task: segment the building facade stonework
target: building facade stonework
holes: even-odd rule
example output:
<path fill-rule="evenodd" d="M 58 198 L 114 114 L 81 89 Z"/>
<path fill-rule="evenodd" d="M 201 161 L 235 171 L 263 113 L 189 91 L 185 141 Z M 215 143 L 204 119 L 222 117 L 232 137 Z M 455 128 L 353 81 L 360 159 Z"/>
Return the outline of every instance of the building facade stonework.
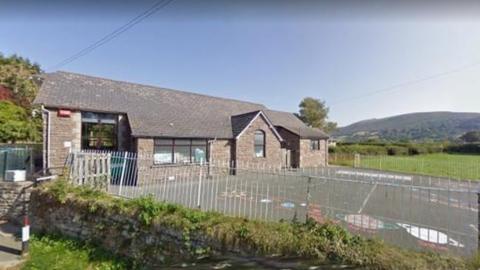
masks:
<path fill-rule="evenodd" d="M 213 163 L 219 163 L 221 164 L 230 163 L 232 159 L 232 149 L 233 145 L 232 140 L 224 139 L 214 139 L 209 142 L 209 161 Z"/>
<path fill-rule="evenodd" d="M 242 132 L 235 142 L 235 162 L 238 168 L 250 165 L 257 166 L 280 167 L 284 165 L 285 159 L 285 151 L 281 147 L 281 140 L 276 136 L 263 117 L 264 116 L 259 116 Z M 255 132 L 261 130 L 265 135 L 265 157 L 256 157 L 254 144 L 255 138 Z"/>
<path fill-rule="evenodd" d="M 327 165 L 327 161 L 328 155 L 327 140 L 319 140 L 319 149 L 311 150 L 311 139 L 300 139 L 300 159 L 299 166 L 304 168 L 309 167 L 318 167 Z"/>
<path fill-rule="evenodd" d="M 279 133 L 282 137 L 284 141 L 284 146 L 288 151 L 288 162 L 286 166 L 289 167 L 297 168 L 299 167 L 300 157 L 300 137 L 286 129 L 282 128 L 278 128 Z"/>
<path fill-rule="evenodd" d="M 49 168 L 59 168 L 64 166 L 67 157 L 70 151 L 81 150 L 81 113 L 78 111 L 71 111 L 70 116 L 67 117 L 63 116 L 59 116 L 57 109 L 46 109 L 44 115 L 44 127 L 43 133 L 45 145 L 44 144 L 45 152 L 49 154 L 46 156 L 47 162 Z"/>

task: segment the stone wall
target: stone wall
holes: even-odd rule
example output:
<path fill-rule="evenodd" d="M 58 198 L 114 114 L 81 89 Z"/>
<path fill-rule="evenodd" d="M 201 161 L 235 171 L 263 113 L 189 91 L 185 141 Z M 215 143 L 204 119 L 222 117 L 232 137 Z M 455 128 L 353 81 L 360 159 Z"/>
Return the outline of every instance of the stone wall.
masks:
<path fill-rule="evenodd" d="M 216 139 L 218 140 L 211 141 L 209 151 L 210 160 L 208 161 L 215 163 L 225 163 L 229 164 L 231 160 L 232 156 L 232 146 L 233 148 L 232 140 L 222 139 Z"/>
<path fill-rule="evenodd" d="M 221 243 L 203 234 L 190 233 L 186 241 L 185 236 L 185 231 L 181 228 L 176 229 L 174 225 L 169 226 L 161 225 L 144 225 L 136 213 L 127 213 L 120 210 L 99 204 L 95 210 L 89 207 L 88 202 L 69 199 L 63 203 L 46 192 L 35 190 L 31 197 L 32 201 L 30 209 L 31 219 L 31 224 L 33 231 L 60 234 L 82 240 L 93 242 L 118 255 L 139 260 L 144 264 L 150 266 L 154 269 L 160 269 L 155 267 L 167 262 L 192 259 L 206 250 L 227 252 L 236 250 L 236 246 L 226 247 Z"/>
<path fill-rule="evenodd" d="M 300 137 L 284 128 L 278 127 L 277 130 L 284 140 L 284 145 L 286 149 L 290 150 L 290 162 L 289 166 L 294 168 L 298 168 L 299 167 L 300 155 Z"/>
<path fill-rule="evenodd" d="M 24 212 L 24 208 L 28 202 L 30 198 L 30 193 L 33 182 L 10 182 L 0 181 L 0 220 L 6 220 L 10 221 L 14 223 L 19 223 L 22 217 Z"/>
<path fill-rule="evenodd" d="M 47 125 L 44 125 L 44 133 L 45 135 L 49 134 L 49 147 L 45 146 L 47 150 L 48 155 L 47 159 L 49 168 L 61 167 L 64 166 L 65 162 L 70 150 L 79 150 L 81 147 L 81 113 L 78 111 L 72 111 L 70 117 L 62 117 L 58 115 L 58 109 L 48 109 L 49 113 L 49 120 L 50 132 L 47 131 Z M 45 144 L 48 140 L 43 140 Z M 44 119 L 48 122 L 48 119 Z"/>
<path fill-rule="evenodd" d="M 157 171 L 153 169 L 154 161 L 153 157 L 154 149 L 154 138 L 137 138 L 135 141 L 137 154 L 138 154 L 137 162 L 138 176 L 138 184 L 142 184 L 147 181 L 151 181 L 155 179 L 158 175 L 157 176 Z"/>
<path fill-rule="evenodd" d="M 249 164 L 263 166 L 272 166 L 276 167 L 284 165 L 285 155 L 285 151 L 281 147 L 281 143 L 262 116 L 256 118 L 254 122 L 247 128 L 235 142 L 235 160 L 239 168 L 244 164 Z M 266 149 L 266 153 L 265 157 L 255 157 L 254 146 L 254 134 L 256 130 L 261 130 L 265 132 Z"/>
<path fill-rule="evenodd" d="M 300 139 L 300 161 L 299 166 L 304 168 L 313 167 L 327 166 L 328 151 L 327 144 L 327 140 L 320 140 L 320 150 L 311 150 L 311 139 Z"/>

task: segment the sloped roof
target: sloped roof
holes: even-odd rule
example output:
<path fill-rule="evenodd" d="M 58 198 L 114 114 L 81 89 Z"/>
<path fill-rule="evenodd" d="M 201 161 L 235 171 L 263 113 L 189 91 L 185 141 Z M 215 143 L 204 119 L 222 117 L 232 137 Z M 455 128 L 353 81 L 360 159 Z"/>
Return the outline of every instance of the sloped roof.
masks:
<path fill-rule="evenodd" d="M 237 115 L 232 116 L 231 119 L 232 127 L 233 137 L 237 137 L 253 120 L 260 112 L 258 109 L 257 111 L 253 111 L 248 113 Z"/>
<path fill-rule="evenodd" d="M 263 111 L 259 110 L 260 111 L 255 111 L 239 115 L 235 115 L 231 117 L 232 125 L 233 137 L 238 138 L 247 127 L 258 117 L 262 117 L 266 122 L 272 130 L 275 135 L 279 140 L 279 141 L 283 141 L 283 139 L 278 132 L 273 124 Z"/>
<path fill-rule="evenodd" d="M 270 110 L 265 110 L 265 113 L 270 120 L 277 126 L 280 126 L 295 134 L 299 135 L 302 138 L 311 138 L 326 139 L 330 137 L 321 130 L 317 128 L 308 127 L 296 116 L 292 113 L 280 111 Z"/>
<path fill-rule="evenodd" d="M 86 111 L 124 113 L 128 116 L 133 136 L 142 137 L 229 138 L 234 138 L 234 126 L 232 126 L 231 116 L 240 115 L 262 110 L 276 127 L 291 123 L 290 113 L 284 113 L 283 116 L 272 113 L 276 120 L 271 119 L 266 106 L 260 104 L 187 92 L 139 84 L 125 82 L 60 71 L 43 75 L 43 82 L 34 103 L 43 105 L 47 107 L 76 109 Z"/>

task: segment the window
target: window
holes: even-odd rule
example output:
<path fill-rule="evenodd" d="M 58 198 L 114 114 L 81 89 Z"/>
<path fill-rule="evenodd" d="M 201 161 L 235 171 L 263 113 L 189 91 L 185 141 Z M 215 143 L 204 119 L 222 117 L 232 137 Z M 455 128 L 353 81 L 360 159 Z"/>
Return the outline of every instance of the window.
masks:
<path fill-rule="evenodd" d="M 310 140 L 310 149 L 315 151 L 316 150 L 320 150 L 320 144 L 319 140 Z"/>
<path fill-rule="evenodd" d="M 117 115 L 111 114 L 107 114 L 88 112 L 82 112 L 82 138 L 81 144 L 82 149 L 116 150 L 117 150 Z"/>
<path fill-rule="evenodd" d="M 161 164 L 184 163 L 198 163 L 207 161 L 207 139 L 155 139 L 154 144 L 154 164 Z"/>
<path fill-rule="evenodd" d="M 162 164 L 173 163 L 173 140 L 171 139 L 160 139 L 154 141 L 154 163 L 157 164 Z"/>
<path fill-rule="evenodd" d="M 261 130 L 256 130 L 254 136 L 254 147 L 255 157 L 265 157 L 266 153 L 265 152 L 265 132 Z"/>

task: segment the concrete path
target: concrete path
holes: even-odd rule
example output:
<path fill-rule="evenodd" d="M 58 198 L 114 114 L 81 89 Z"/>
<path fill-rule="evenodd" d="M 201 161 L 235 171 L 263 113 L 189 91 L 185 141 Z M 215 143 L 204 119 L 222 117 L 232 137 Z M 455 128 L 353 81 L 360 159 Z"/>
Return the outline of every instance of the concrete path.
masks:
<path fill-rule="evenodd" d="M 21 263 L 22 259 L 20 255 L 21 247 L 21 243 L 18 238 L 19 230 L 20 228 L 11 225 L 0 221 L 0 270 L 6 269 L 10 269 Z"/>

